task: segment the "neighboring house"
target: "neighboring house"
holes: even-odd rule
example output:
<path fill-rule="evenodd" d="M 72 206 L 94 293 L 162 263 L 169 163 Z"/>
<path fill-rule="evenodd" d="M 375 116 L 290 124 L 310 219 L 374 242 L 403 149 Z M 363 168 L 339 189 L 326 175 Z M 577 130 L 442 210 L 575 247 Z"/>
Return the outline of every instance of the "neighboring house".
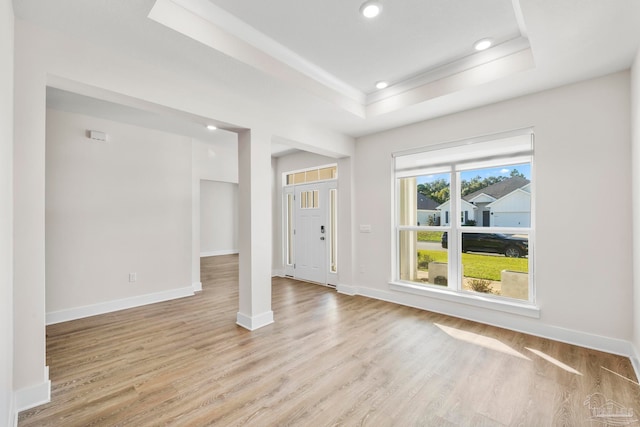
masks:
<path fill-rule="evenodd" d="M 530 183 L 523 187 L 516 189 L 508 194 L 487 205 L 487 208 L 490 209 L 490 226 L 503 227 L 530 227 L 531 213 L 531 202 Z"/>
<path fill-rule="evenodd" d="M 438 209 L 439 203 L 428 197 L 418 192 L 417 199 L 417 219 L 418 225 L 440 225 L 440 212 Z"/>
<path fill-rule="evenodd" d="M 514 227 L 530 227 L 531 198 L 530 181 L 521 177 L 512 177 L 467 195 L 462 198 L 463 212 L 462 223 L 473 220 L 477 226 Z M 449 224 L 449 202 L 446 202 L 438 207 L 445 220 L 444 224 Z"/>
<path fill-rule="evenodd" d="M 469 221 L 476 220 L 476 213 L 477 207 L 467 201 L 463 199 L 462 201 L 461 218 L 463 224 Z M 449 225 L 451 220 L 450 215 L 450 200 L 438 206 L 437 210 L 440 210 L 443 221 L 441 225 Z"/>

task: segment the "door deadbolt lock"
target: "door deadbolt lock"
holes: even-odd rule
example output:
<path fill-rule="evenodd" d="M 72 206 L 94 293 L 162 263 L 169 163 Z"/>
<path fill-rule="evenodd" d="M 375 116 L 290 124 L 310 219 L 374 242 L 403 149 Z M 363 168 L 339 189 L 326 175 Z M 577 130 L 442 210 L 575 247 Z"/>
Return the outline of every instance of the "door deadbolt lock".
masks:
<path fill-rule="evenodd" d="M 325 232 L 325 227 L 323 224 L 320 228 L 320 231 L 323 235 Z"/>

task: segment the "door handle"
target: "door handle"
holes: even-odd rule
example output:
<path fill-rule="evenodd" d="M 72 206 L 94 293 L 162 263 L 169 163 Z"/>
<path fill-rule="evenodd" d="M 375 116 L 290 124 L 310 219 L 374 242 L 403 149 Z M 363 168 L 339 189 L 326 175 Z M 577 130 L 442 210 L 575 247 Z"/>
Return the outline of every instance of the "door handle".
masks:
<path fill-rule="evenodd" d="M 324 241 L 326 239 L 324 238 L 326 237 L 322 236 L 321 235 L 320 240 Z"/>

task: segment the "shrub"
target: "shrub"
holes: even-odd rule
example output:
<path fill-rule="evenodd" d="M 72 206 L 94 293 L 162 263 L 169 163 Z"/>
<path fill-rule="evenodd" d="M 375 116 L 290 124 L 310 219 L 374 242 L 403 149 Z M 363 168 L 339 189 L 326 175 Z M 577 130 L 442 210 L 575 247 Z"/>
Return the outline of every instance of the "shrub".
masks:
<path fill-rule="evenodd" d="M 428 264 L 431 262 L 435 261 L 434 258 L 427 254 L 423 252 L 418 252 L 417 257 L 418 270 L 419 269 L 424 270 L 428 270 Z"/>
<path fill-rule="evenodd" d="M 436 276 L 434 280 L 434 284 L 438 285 L 442 285 L 446 286 L 448 283 L 448 281 L 446 277 L 442 276 Z"/>
<path fill-rule="evenodd" d="M 491 285 L 491 281 L 485 279 L 471 278 L 472 279 L 467 279 L 467 283 L 472 290 L 477 292 L 494 294 L 498 294 L 498 292 L 494 291 Z"/>

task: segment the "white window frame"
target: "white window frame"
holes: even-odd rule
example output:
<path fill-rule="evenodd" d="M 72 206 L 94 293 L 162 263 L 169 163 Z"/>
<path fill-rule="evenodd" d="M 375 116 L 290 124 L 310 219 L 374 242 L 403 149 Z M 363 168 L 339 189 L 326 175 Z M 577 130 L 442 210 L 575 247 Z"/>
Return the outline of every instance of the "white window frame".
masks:
<path fill-rule="evenodd" d="M 535 173 L 533 143 L 533 129 L 529 128 L 491 135 L 395 153 L 392 160 L 393 201 L 392 218 L 392 240 L 393 244 L 392 259 L 392 279 L 389 284 L 393 290 L 500 311 L 536 318 L 540 317 L 540 309 L 535 302 L 535 276 L 534 265 L 535 251 Z M 522 158 L 531 165 L 531 212 L 530 227 L 521 227 L 517 228 L 499 227 L 466 226 L 462 229 L 461 211 L 458 207 L 461 199 L 458 187 L 460 180 L 460 171 L 492 166 L 497 163 L 508 164 L 520 163 Z M 521 301 L 509 298 L 472 292 L 461 289 L 461 247 L 462 232 L 489 233 L 495 232 L 510 233 L 526 233 L 529 237 L 529 301 Z M 438 226 L 414 226 L 400 225 L 400 178 L 424 175 L 423 171 L 437 169 L 443 173 L 450 173 L 450 219 L 456 223 Z M 447 287 L 400 280 L 400 250 L 399 239 L 400 231 L 444 231 L 448 233 L 449 278 Z M 462 150 L 473 144 L 527 135 L 531 137 L 531 152 L 524 156 L 516 153 L 496 156 L 491 159 L 476 161 L 467 159 L 474 167 L 461 168 L 456 166 L 455 162 L 439 165 L 435 168 L 431 166 L 422 169 L 418 167 L 408 172 L 398 172 L 396 159 L 403 156 L 408 156 L 440 150 L 455 149 Z M 482 146 L 469 147 L 471 152 Z"/>

